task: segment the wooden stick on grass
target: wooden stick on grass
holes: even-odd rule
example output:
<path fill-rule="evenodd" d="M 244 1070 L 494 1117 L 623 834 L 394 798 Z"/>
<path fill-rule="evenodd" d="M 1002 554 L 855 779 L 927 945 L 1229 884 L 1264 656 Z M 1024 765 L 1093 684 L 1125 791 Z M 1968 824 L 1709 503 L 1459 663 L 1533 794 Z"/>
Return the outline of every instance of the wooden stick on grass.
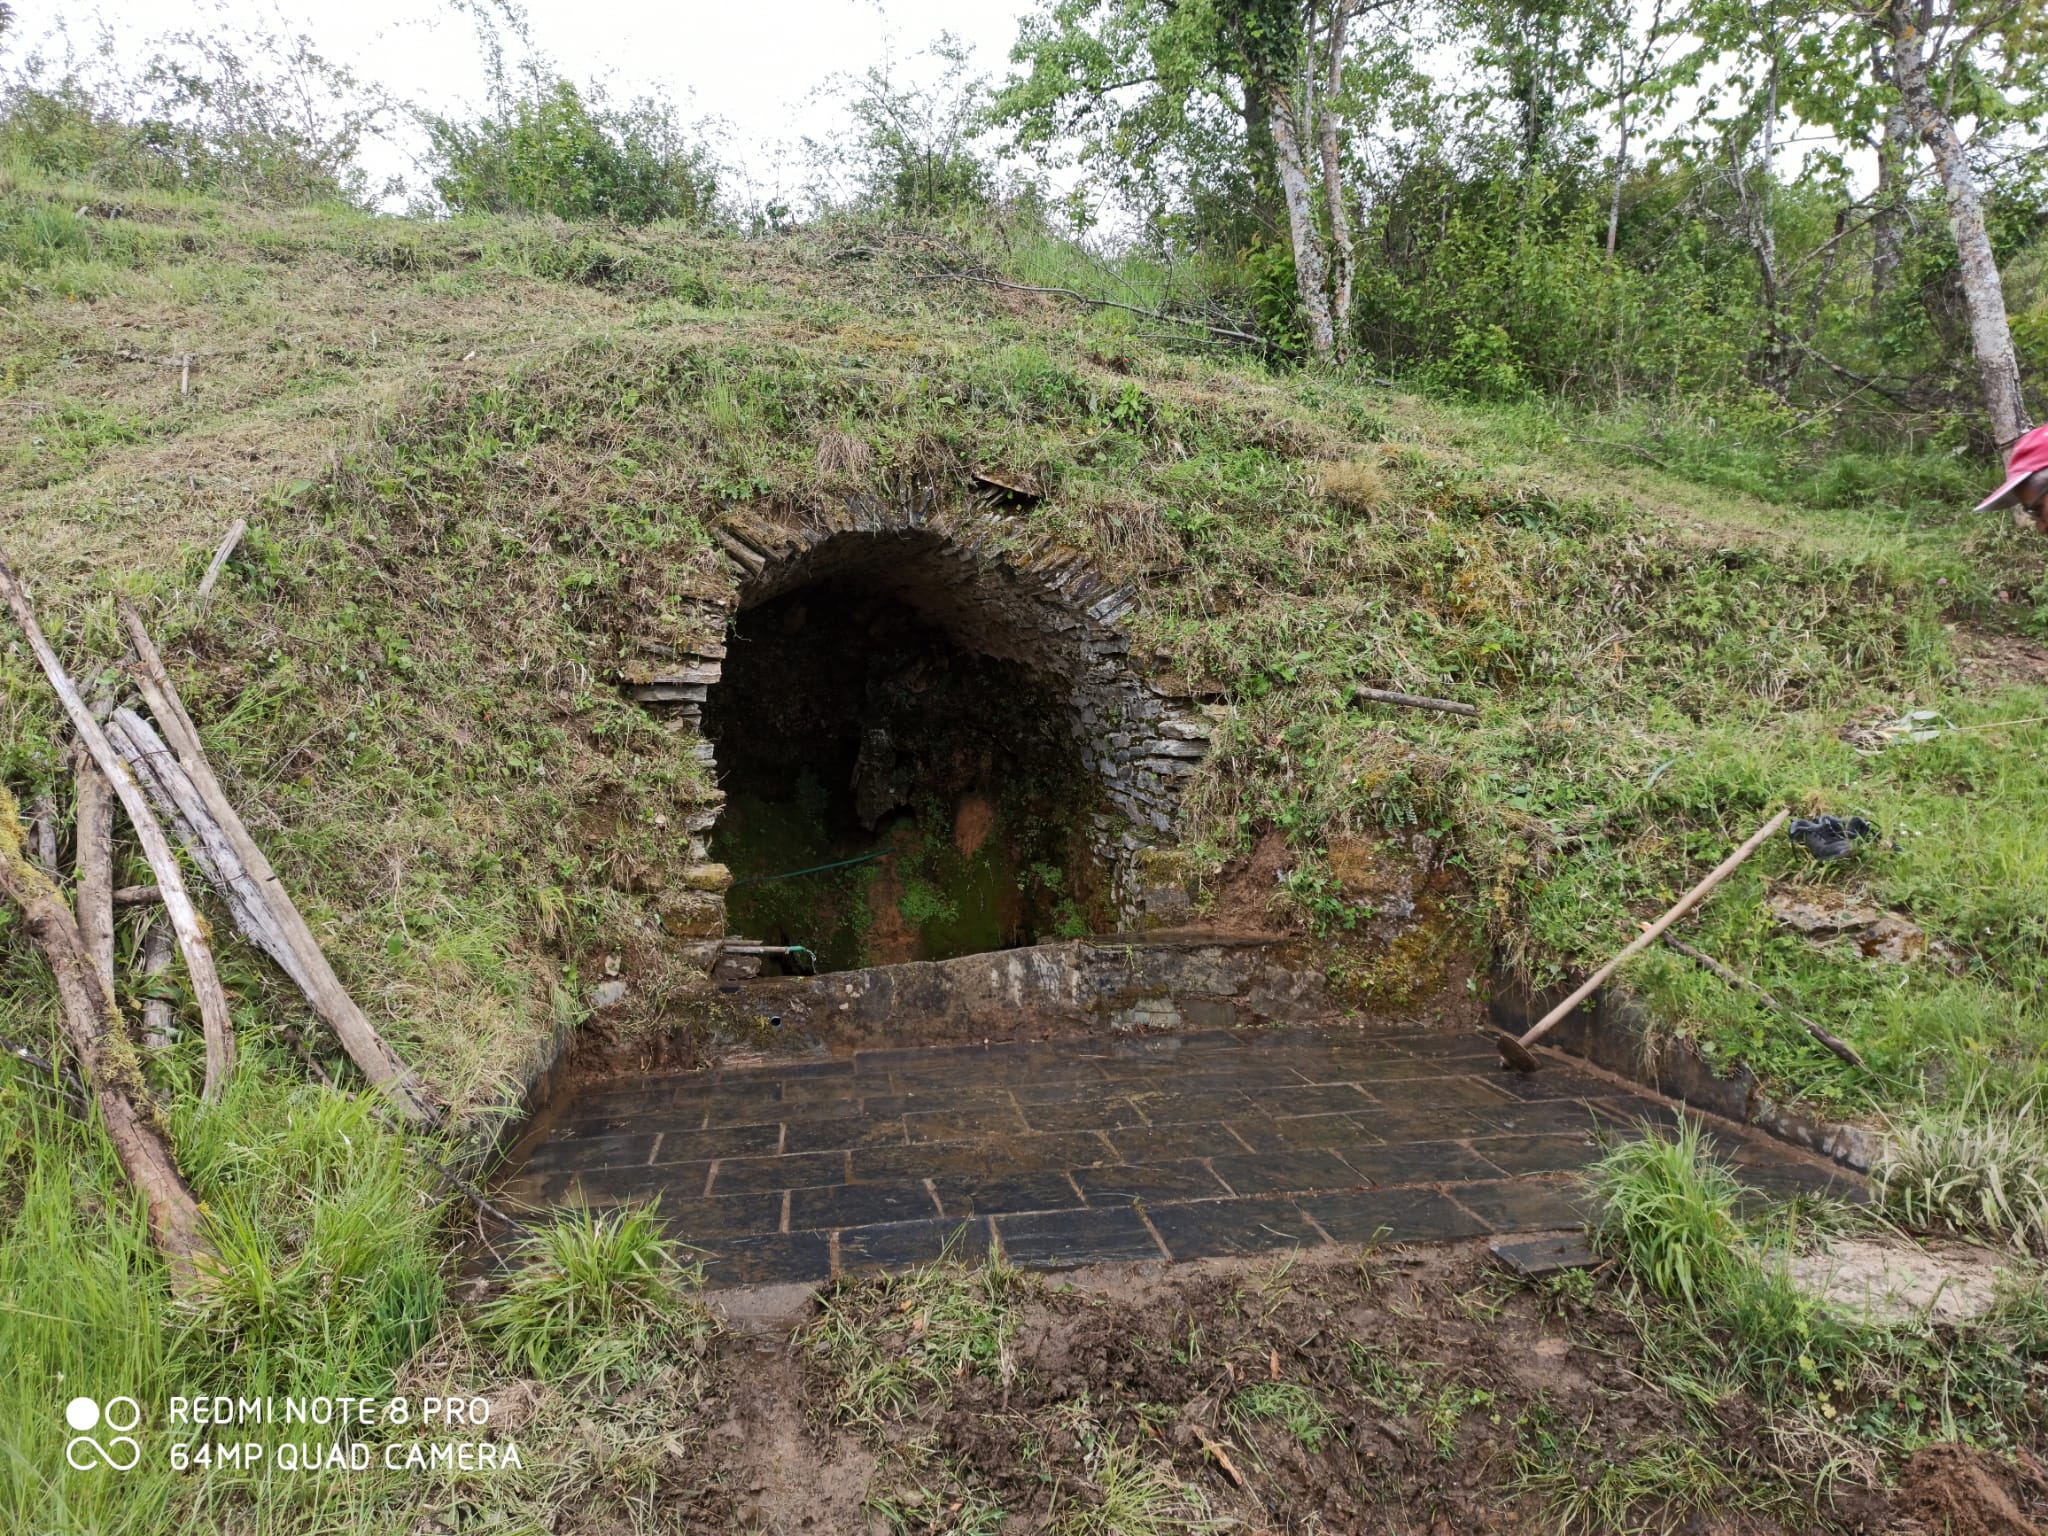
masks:
<path fill-rule="evenodd" d="M 1366 701 L 1475 718 L 1481 714 L 1479 708 L 1471 704 L 1450 700 L 1354 685 L 1351 696 Z"/>
<path fill-rule="evenodd" d="M 108 991 L 114 987 L 114 927 L 113 872 L 114 792 L 82 744 L 74 746 L 75 817 L 76 821 L 74 866 L 76 918 L 80 934 Z"/>
<path fill-rule="evenodd" d="M 74 918 L 54 883 L 26 857 L 16 801 L 0 786 L 0 892 L 22 910 L 30 934 L 46 958 L 55 977 L 66 1035 L 92 1092 L 126 1177 L 143 1201 L 152 1238 L 166 1260 L 174 1286 L 183 1291 L 200 1282 L 219 1260 L 207 1238 L 198 1205 L 184 1180 L 150 1101 L 111 991 L 103 985 Z"/>
<path fill-rule="evenodd" d="M 157 725 L 198 796 L 196 804 L 222 836 L 253 890 L 254 904 L 274 928 L 280 949 L 258 940 L 284 968 L 369 1082 L 387 1095 L 406 1120 L 417 1126 L 433 1126 L 439 1117 L 411 1069 L 383 1039 L 337 977 L 313 933 L 219 784 L 163 660 L 133 607 L 124 600 L 118 606 L 136 653 L 135 681 Z"/>
<path fill-rule="evenodd" d="M 209 600 L 213 590 L 228 560 L 247 531 L 247 520 L 238 518 L 230 527 L 219 545 L 197 590 L 196 596 L 198 604 L 203 607 Z"/>
<path fill-rule="evenodd" d="M 39 626 L 32 607 L 4 553 L 0 551 L 0 598 L 6 602 L 64 707 L 79 738 L 116 793 L 149 862 L 175 930 L 202 1017 L 206 1058 L 204 1099 L 217 1100 L 234 1068 L 234 1033 L 226 997 L 211 954 L 206 927 L 185 886 L 177 856 L 143 792 L 93 716 Z"/>
<path fill-rule="evenodd" d="M 1853 1048 L 1812 1019 L 1793 1010 L 1766 989 L 1719 961 L 1666 932 L 1662 941 L 1678 953 L 1690 959 L 1726 983 L 1751 993 L 1767 1006 L 1786 1015 L 1798 1023 L 1819 1043 L 1849 1065 L 1864 1067 L 1864 1061 Z"/>

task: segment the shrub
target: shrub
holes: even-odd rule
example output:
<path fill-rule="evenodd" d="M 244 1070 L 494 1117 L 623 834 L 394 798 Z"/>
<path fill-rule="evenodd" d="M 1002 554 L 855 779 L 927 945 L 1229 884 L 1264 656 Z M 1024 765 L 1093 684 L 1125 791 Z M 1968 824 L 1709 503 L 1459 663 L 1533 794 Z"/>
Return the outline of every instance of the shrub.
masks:
<path fill-rule="evenodd" d="M 705 149 L 689 140 L 669 103 L 646 97 L 624 111 L 590 105 L 572 81 L 533 78 L 524 94 L 504 97 L 499 113 L 467 124 L 436 117 L 427 118 L 435 193 L 454 212 L 520 212 L 551 215 L 566 220 L 602 218 L 636 226 L 669 219 L 701 224 L 711 217 L 717 184 Z"/>
<path fill-rule="evenodd" d="M 55 76 L 39 57 L 26 60 L 0 94 L 0 157 L 47 176 L 93 180 L 110 187 L 219 192 L 263 203 L 290 204 L 361 196 L 365 190 L 355 156 L 364 137 L 376 131 L 390 109 L 381 93 L 312 49 L 310 38 L 261 31 L 181 33 L 166 36 L 141 70 L 131 75 L 103 58 L 94 78 L 74 69 Z"/>

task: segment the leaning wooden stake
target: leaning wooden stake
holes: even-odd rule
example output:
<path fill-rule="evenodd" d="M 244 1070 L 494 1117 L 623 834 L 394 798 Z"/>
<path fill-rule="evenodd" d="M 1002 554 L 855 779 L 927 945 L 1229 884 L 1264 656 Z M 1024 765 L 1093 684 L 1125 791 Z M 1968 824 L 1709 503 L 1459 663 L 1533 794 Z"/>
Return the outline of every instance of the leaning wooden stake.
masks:
<path fill-rule="evenodd" d="M 434 1126 L 439 1117 L 411 1069 L 384 1041 L 339 980 L 310 929 L 222 789 L 160 655 L 135 610 L 124 600 L 118 605 L 137 657 L 135 680 L 156 723 L 196 793 L 197 802 L 235 857 L 265 921 L 260 925 L 275 934 L 278 950 L 257 938 L 299 986 L 316 1014 L 326 1023 L 367 1080 L 386 1095 L 409 1122 L 419 1126 Z"/>
<path fill-rule="evenodd" d="M 156 1118 L 110 989 L 103 985 L 73 917 L 54 883 L 26 858 L 16 802 L 5 788 L 0 786 L 0 892 L 22 910 L 30 934 L 47 959 L 56 981 L 65 1030 L 129 1182 L 143 1199 L 151 1236 L 165 1259 L 175 1287 L 183 1291 L 203 1281 L 219 1259 L 205 1236 L 202 1216 Z"/>
<path fill-rule="evenodd" d="M 1419 696 L 1397 691 L 1376 689 L 1354 684 L 1352 697 L 1365 701 L 1475 718 L 1481 714 L 1477 706 L 1457 701 L 1426 696 Z"/>
<path fill-rule="evenodd" d="M 74 749 L 75 821 L 75 901 L 78 929 L 103 981 L 111 993 L 114 985 L 114 932 L 113 865 L 114 797 L 111 787 L 82 743 Z"/>
<path fill-rule="evenodd" d="M 269 908 L 264 895 L 186 770 L 149 724 L 130 709 L 118 709 L 107 723 L 107 736 L 151 798 L 156 811 L 227 906 L 237 928 L 260 949 L 272 957 L 302 989 L 308 984 L 304 970 Z"/>
<path fill-rule="evenodd" d="M 1527 1048 L 1544 1035 L 1606 981 L 1626 961 L 1648 947 L 1754 853 L 1789 817 L 1790 811 L 1783 809 L 1629 944 L 1519 1038 L 1501 1031 L 1496 1041 L 1506 1064 L 1521 1072 L 1538 1071 L 1540 1062 Z"/>
<path fill-rule="evenodd" d="M 215 586 L 228 560 L 247 531 L 248 525 L 245 519 L 238 518 L 230 527 L 220 543 L 196 592 L 196 599 L 202 607 L 208 602 Z"/>
<path fill-rule="evenodd" d="M 150 864 L 176 932 L 202 1018 L 206 1050 L 204 1098 L 217 1099 L 233 1070 L 234 1036 L 226 996 L 213 961 L 204 924 L 187 891 L 175 851 L 150 808 L 149 801 L 91 713 L 38 624 L 32 608 L 4 553 L 0 553 L 0 592 L 71 719 L 75 732 L 115 791 Z"/>
<path fill-rule="evenodd" d="M 1728 984 L 1751 993 L 1767 1006 L 1786 1015 L 1798 1023 L 1819 1043 L 1846 1063 L 1858 1067 L 1864 1067 L 1864 1061 L 1855 1050 L 1816 1021 L 1793 1010 L 1765 988 L 1696 948 L 1667 933 L 1663 937 L 1664 944 L 1697 964 Z"/>

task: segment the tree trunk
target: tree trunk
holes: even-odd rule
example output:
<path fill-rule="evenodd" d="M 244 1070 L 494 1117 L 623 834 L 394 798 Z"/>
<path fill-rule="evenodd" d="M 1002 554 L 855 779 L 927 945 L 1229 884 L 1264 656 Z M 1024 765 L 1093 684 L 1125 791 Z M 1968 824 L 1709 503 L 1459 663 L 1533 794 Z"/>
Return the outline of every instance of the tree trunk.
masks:
<path fill-rule="evenodd" d="M 0 786 L 0 892 L 22 910 L 29 933 L 47 959 L 56 982 L 65 1030 L 127 1179 L 143 1200 L 151 1237 L 166 1261 L 174 1286 L 182 1291 L 202 1282 L 218 1258 L 205 1235 L 200 1210 L 177 1165 L 149 1098 L 110 989 L 103 985 L 75 921 L 54 883 L 26 858 L 17 807 L 7 790 Z"/>
<path fill-rule="evenodd" d="M 114 823 L 114 802 L 111 788 L 82 743 L 74 748 L 76 918 L 81 937 L 109 994 L 114 988 L 114 940 L 112 842 Z"/>
<path fill-rule="evenodd" d="M 1959 272 L 1992 435 L 2001 453 L 2030 427 L 2000 277 L 1985 222 L 1981 196 L 1959 135 L 1933 93 L 1922 32 L 1914 20 L 1893 11 L 1892 49 L 1895 78 L 1905 109 L 1931 152 L 1942 181 L 1959 260 Z"/>
<path fill-rule="evenodd" d="M 234 1035 L 226 998 L 208 944 L 205 925 L 187 891 L 177 857 L 141 789 L 84 702 L 40 627 L 26 595 L 5 556 L 0 552 L 0 599 L 5 601 L 72 722 L 73 728 L 115 791 L 161 888 L 165 908 L 177 933 L 193 990 L 201 1010 L 206 1046 L 206 1070 L 203 1098 L 217 1099 L 234 1067 Z"/>
<path fill-rule="evenodd" d="M 431 1126 L 439 1120 L 437 1112 L 412 1070 L 387 1044 L 345 989 L 304 919 L 222 789 L 158 651 L 134 609 L 124 601 L 118 606 L 137 656 L 136 683 L 176 759 L 169 767 L 181 769 L 190 793 L 181 812 L 200 844 L 213 843 L 212 857 L 201 864 L 232 908 L 242 929 L 284 969 L 366 1078 L 416 1126 Z"/>
<path fill-rule="evenodd" d="M 1630 128 L 1628 107 L 1633 81 L 1628 69 L 1629 57 L 1628 37 L 1624 31 L 1616 73 L 1618 124 L 1618 143 L 1610 204 L 1605 250 L 1606 261 L 1611 265 L 1617 252 L 1619 218 L 1627 168 Z"/>
<path fill-rule="evenodd" d="M 1284 215 L 1284 200 L 1279 194 L 1276 169 L 1277 155 L 1271 128 L 1268 98 L 1252 82 L 1245 82 L 1242 113 L 1253 172 L 1253 182 L 1258 218 L 1263 233 L 1270 237 L 1278 235 Z"/>
<path fill-rule="evenodd" d="M 1317 123 L 1325 193 L 1331 232 L 1331 269 L 1330 280 L 1336 348 L 1340 355 L 1348 351 L 1350 340 L 1354 252 L 1342 182 L 1341 150 L 1336 113 L 1332 105 L 1341 89 L 1343 53 L 1352 0 L 1337 0 L 1330 22 L 1322 107 Z"/>
<path fill-rule="evenodd" d="M 1871 221 L 1870 300 L 1873 312 L 1882 306 L 1888 297 L 1902 262 L 1906 230 L 1906 158 L 1912 126 L 1902 100 L 1888 107 L 1878 148 L 1878 178 Z M 1880 77 L 1884 72 L 1881 48 L 1875 61 Z"/>
<path fill-rule="evenodd" d="M 1280 83 L 1268 81 L 1264 86 L 1271 109 L 1270 124 L 1275 144 L 1276 165 L 1287 207 L 1298 288 L 1308 323 L 1311 350 L 1324 363 L 1334 359 L 1335 343 L 1327 289 L 1324 250 L 1313 207 L 1311 186 L 1305 164 L 1292 103 Z"/>

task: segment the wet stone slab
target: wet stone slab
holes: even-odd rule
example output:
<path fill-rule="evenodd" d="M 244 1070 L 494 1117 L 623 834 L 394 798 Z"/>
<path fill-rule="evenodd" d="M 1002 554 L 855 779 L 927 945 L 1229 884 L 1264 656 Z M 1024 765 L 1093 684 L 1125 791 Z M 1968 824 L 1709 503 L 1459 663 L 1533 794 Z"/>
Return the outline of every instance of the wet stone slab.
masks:
<path fill-rule="evenodd" d="M 552 1105 L 521 1141 L 497 1181 L 497 1199 L 519 1212 L 651 1202 L 714 1287 L 796 1281 L 998 1251 L 1014 1263 L 1038 1267 L 1255 1254 L 1333 1243 L 1416 1242 L 1555 1231 L 1584 1221 L 1587 1200 L 1574 1177 L 1616 1140 L 1678 1123 L 1681 1107 L 1554 1056 L 1530 1078 L 1504 1072 L 1488 1036 L 1438 1031 L 1331 1029 L 868 1050 L 850 1056 L 590 1084 Z M 1861 1183 L 1841 1170 L 1731 1123 L 1708 1121 L 1717 1150 L 1760 1202 L 1806 1194 L 1863 1199 Z"/>

